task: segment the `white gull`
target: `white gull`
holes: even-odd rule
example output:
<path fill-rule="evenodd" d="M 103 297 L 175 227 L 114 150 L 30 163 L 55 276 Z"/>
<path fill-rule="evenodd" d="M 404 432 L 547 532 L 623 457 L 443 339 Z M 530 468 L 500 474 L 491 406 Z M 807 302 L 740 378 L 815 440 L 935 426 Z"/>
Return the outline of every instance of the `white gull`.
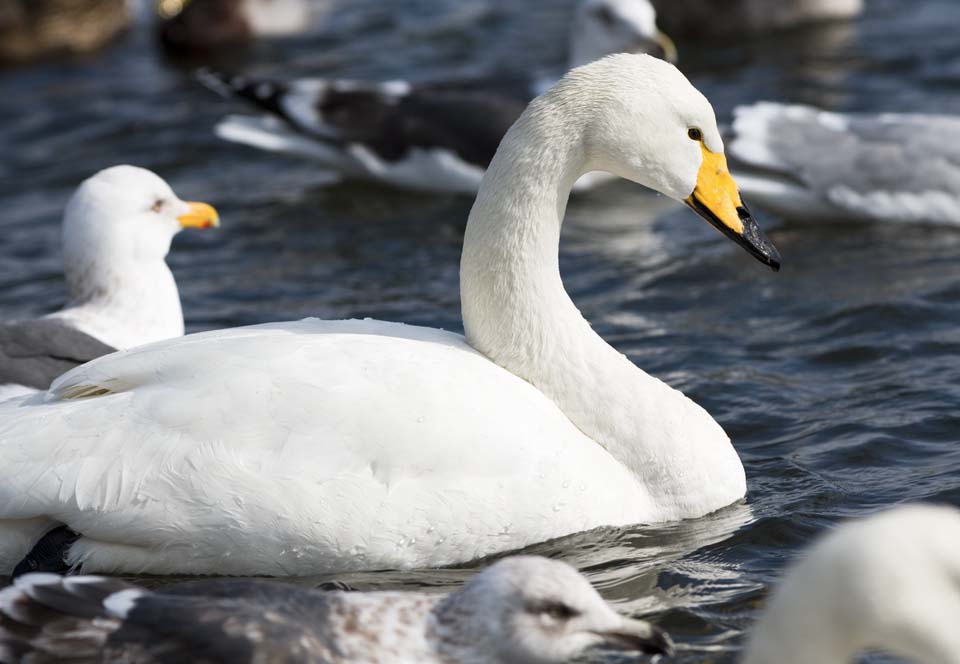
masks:
<path fill-rule="evenodd" d="M 165 261 L 172 239 L 184 226 L 205 227 L 218 225 L 217 213 L 207 204 L 182 202 L 161 178 L 145 169 L 128 166 L 116 166 L 103 170 L 83 182 L 68 202 L 63 219 L 63 245 L 64 273 L 70 300 L 64 309 L 41 318 L 0 322 L 0 390 L 7 394 L 26 389 L 47 389 L 53 379 L 80 364 L 114 351 L 184 334 L 184 325 L 179 294 L 174 278 Z"/>
<path fill-rule="evenodd" d="M 867 518 L 846 523 L 819 540 L 790 567 L 752 630 L 743 664 L 848 664 L 868 650 L 879 650 L 916 664 L 960 664 L 960 511 L 952 507 L 917 504 L 897 507 Z"/>

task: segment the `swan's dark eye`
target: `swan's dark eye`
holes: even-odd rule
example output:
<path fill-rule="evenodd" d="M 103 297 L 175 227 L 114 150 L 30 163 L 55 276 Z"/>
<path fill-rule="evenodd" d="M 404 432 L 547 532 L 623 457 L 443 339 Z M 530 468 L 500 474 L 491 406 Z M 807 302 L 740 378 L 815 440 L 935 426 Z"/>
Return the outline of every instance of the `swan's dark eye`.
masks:
<path fill-rule="evenodd" d="M 161 199 L 157 199 L 151 207 L 151 211 L 155 213 L 159 213 L 163 209 L 164 205 L 164 201 Z"/>
<path fill-rule="evenodd" d="M 545 615 L 559 621 L 564 620 L 568 620 L 580 615 L 580 612 L 569 606 L 560 602 L 543 602 L 530 605 L 526 608 L 528 612 L 538 614 Z"/>
<path fill-rule="evenodd" d="M 688 128 L 688 134 L 689 138 L 695 141 L 702 141 L 702 133 L 700 129 L 695 127 Z"/>

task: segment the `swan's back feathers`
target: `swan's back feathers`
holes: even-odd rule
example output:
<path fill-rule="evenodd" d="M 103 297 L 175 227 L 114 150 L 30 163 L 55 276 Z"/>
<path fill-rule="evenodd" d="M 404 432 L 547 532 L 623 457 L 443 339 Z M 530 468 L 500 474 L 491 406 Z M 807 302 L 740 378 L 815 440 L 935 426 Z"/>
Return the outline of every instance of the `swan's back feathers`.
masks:
<path fill-rule="evenodd" d="M 97 357 L 114 352 L 114 348 L 63 322 L 52 318 L 0 323 L 0 384 L 14 383 L 38 389 L 46 389 L 57 377 L 75 367 Z"/>
<path fill-rule="evenodd" d="M 745 196 L 787 216 L 824 216 L 960 223 L 960 119 L 944 116 L 909 114 L 841 114 L 804 106 L 764 102 L 734 109 L 733 139 L 727 143 Z"/>
<path fill-rule="evenodd" d="M 660 510 L 628 470 L 584 434 L 542 393 L 469 347 L 462 336 L 438 330 L 376 321 L 303 321 L 201 333 L 103 356 L 62 376 L 46 394 L 0 402 L 0 571 L 24 558 L 31 533 L 16 538 L 9 530 L 34 519 L 39 530 L 50 516 L 84 536 L 69 548 L 67 564 L 83 563 L 87 571 L 117 571 L 288 575 L 363 568 L 370 564 L 410 567 L 442 564 L 556 537 L 600 524 L 627 524 L 637 509 Z M 50 473 L 50 459 L 65 460 Z M 233 540 L 248 543 L 234 551 Z"/>

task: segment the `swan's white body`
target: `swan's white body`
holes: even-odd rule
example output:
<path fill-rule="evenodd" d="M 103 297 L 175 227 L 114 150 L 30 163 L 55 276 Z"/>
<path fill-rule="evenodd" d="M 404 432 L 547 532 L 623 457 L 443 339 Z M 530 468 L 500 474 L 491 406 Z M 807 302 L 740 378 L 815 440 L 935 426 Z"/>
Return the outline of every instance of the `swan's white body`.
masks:
<path fill-rule="evenodd" d="M 84 536 L 70 554 L 85 570 L 201 573 L 306 575 L 320 571 L 445 565 L 595 527 L 700 516 L 742 496 L 743 478 L 738 459 L 718 426 L 695 404 L 649 376 L 661 422 L 681 426 L 697 444 L 676 441 L 676 451 L 712 448 L 718 453 L 685 470 L 686 496 L 663 492 L 677 455 L 650 458 L 650 486 L 577 428 L 542 392 L 472 350 L 459 335 L 390 322 L 308 320 L 199 334 L 100 358 L 63 377 L 48 393 L 0 410 L 3 462 L 0 507 L 6 520 L 47 516 L 31 523 L 29 541 L 62 520 Z M 27 552 L 19 547 L 0 558 L 0 570 L 7 570 Z M 72 400 L 63 398 L 86 388 L 111 390 L 111 394 Z"/>
<path fill-rule="evenodd" d="M 532 105 L 507 136 L 487 175 L 468 223 L 461 272 L 466 339 L 448 332 L 374 321 L 301 321 L 191 335 L 98 359 L 63 376 L 46 395 L 0 404 L 0 573 L 11 568 L 41 533 L 60 522 L 84 535 L 69 551 L 68 561 L 91 571 L 263 574 L 308 574 L 326 571 L 450 564 L 591 528 L 697 517 L 739 500 L 746 491 L 743 468 L 725 433 L 702 408 L 660 381 L 642 372 L 592 331 L 563 290 L 557 263 L 560 226 L 571 184 L 586 170 L 610 170 L 682 199 L 698 186 L 703 150 L 722 148 L 710 105 L 673 66 L 645 56 L 616 56 L 574 72 Z M 693 142 L 686 136 L 690 125 L 702 126 L 703 141 Z"/>
<path fill-rule="evenodd" d="M 882 650 L 914 664 L 960 664 L 960 510 L 946 506 L 912 505 L 895 508 L 868 518 L 845 524 L 819 541 L 786 574 L 753 631 L 743 664 L 847 664 L 865 650 Z"/>

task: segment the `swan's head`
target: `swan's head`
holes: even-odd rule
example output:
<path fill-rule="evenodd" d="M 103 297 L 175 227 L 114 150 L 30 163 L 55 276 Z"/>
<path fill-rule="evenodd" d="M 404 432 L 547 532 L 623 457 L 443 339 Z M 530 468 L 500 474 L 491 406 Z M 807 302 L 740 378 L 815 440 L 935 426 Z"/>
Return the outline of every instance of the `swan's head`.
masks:
<path fill-rule="evenodd" d="M 205 203 L 185 202 L 179 199 L 164 180 L 147 169 L 122 165 L 105 169 L 84 181 L 72 196 L 66 207 L 63 224 L 64 255 L 68 270 L 88 272 L 99 263 L 146 265 L 165 259 L 175 234 L 185 227 L 209 228 L 220 224 L 215 210 Z"/>
<path fill-rule="evenodd" d="M 673 644 L 664 632 L 652 624 L 622 616 L 605 602 L 582 575 L 566 563 L 533 556 L 515 556 L 496 563 L 470 581 L 463 589 L 452 595 L 438 607 L 438 621 L 442 626 L 447 619 L 469 624 L 471 649 L 481 649 L 483 661 L 508 662 L 519 664 L 544 664 L 566 662 L 593 648 L 603 647 L 622 651 L 671 654 Z"/>
<path fill-rule="evenodd" d="M 573 120 L 585 126 L 584 143 L 589 170 L 603 170 L 647 186 L 686 204 L 699 215 L 762 262 L 777 270 L 780 265 L 779 253 L 752 218 L 727 167 L 723 144 L 711 104 L 674 65 L 649 56 L 621 54 L 608 57 L 570 72 L 548 94 L 561 112 L 582 116 Z"/>
<path fill-rule="evenodd" d="M 577 67 L 614 53 L 628 52 L 633 53 L 649 53 L 675 63 L 677 56 L 677 50 L 671 39 L 657 28 L 655 10 L 648 0 L 581 0 L 577 8 L 571 31 L 570 58 L 570 68 Z"/>
<path fill-rule="evenodd" d="M 960 511 L 950 506 L 908 505 L 843 525 L 818 541 L 801 559 L 790 567 L 753 630 L 744 664 L 805 664 L 813 662 L 847 664 L 865 650 L 880 650 L 913 663 L 958 662 L 960 655 Z"/>

